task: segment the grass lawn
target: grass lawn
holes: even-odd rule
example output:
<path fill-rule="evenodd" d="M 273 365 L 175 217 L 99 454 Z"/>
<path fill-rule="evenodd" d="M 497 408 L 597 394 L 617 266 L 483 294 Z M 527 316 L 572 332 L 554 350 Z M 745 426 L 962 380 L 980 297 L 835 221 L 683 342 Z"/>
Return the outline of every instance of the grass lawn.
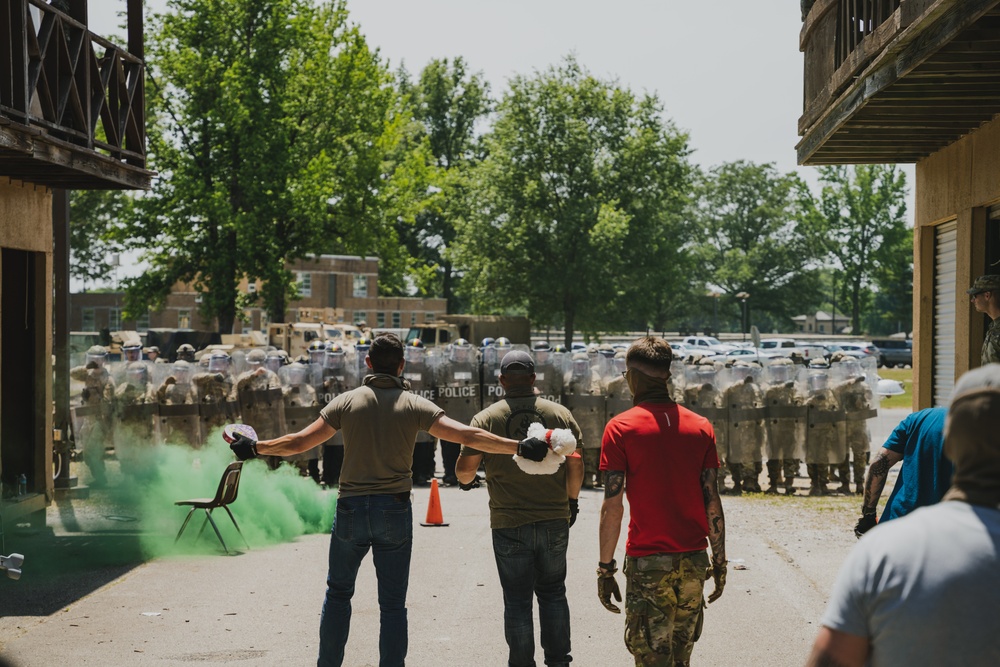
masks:
<path fill-rule="evenodd" d="M 880 403 L 880 407 L 887 408 L 911 408 L 913 387 L 912 376 L 913 372 L 913 368 L 881 368 L 878 375 L 884 379 L 900 381 L 905 389 L 905 393 L 897 396 L 882 397 Z"/>

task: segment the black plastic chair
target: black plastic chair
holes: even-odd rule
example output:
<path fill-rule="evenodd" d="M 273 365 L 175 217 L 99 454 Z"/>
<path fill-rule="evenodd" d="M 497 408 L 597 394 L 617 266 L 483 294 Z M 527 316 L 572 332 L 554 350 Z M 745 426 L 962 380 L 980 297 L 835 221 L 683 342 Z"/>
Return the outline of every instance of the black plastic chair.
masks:
<path fill-rule="evenodd" d="M 180 506 L 190 505 L 191 509 L 187 515 L 175 540 L 175 544 L 179 541 L 192 515 L 196 510 L 201 509 L 205 511 L 206 517 L 196 539 L 200 538 L 206 526 L 210 522 L 225 551 L 229 555 L 229 551 L 212 516 L 212 510 L 221 507 L 226 511 L 249 550 L 249 546 L 236 520 L 228 506 L 237 499 L 238 489 L 243 461 L 236 461 L 228 466 L 223 474 L 216 494 L 214 498 L 202 498 L 178 501 L 174 504 Z"/>

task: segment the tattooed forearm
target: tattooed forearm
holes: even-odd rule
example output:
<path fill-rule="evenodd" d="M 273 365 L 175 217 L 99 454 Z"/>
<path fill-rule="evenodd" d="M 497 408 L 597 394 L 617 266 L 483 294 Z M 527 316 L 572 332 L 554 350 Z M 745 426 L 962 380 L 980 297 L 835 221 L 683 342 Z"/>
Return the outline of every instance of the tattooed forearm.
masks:
<path fill-rule="evenodd" d="M 706 509 L 706 515 L 709 527 L 709 540 L 712 551 L 712 561 L 714 566 L 721 566 L 726 563 L 725 546 L 725 522 L 721 499 L 718 491 L 717 478 L 717 471 L 713 469 L 703 469 L 701 476 L 702 491 Z"/>
<path fill-rule="evenodd" d="M 884 488 L 889 470 L 902 456 L 883 448 L 869 467 L 865 481 L 862 510 L 862 514 L 870 514 L 875 512 L 878 500 Z"/>
<path fill-rule="evenodd" d="M 610 471 L 605 471 L 605 477 L 604 481 L 605 487 L 605 498 L 612 498 L 617 496 L 623 491 L 625 474 L 623 471 Z"/>

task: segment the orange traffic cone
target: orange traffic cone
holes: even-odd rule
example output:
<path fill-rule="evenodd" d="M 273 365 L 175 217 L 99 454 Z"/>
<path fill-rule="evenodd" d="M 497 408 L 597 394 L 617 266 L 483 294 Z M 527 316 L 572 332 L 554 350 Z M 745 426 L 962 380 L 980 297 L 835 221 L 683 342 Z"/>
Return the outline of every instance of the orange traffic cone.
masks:
<path fill-rule="evenodd" d="M 439 494 L 438 483 L 437 479 L 432 479 L 426 522 L 422 522 L 421 525 L 427 527 L 442 527 L 450 525 L 443 522 L 443 517 Z"/>

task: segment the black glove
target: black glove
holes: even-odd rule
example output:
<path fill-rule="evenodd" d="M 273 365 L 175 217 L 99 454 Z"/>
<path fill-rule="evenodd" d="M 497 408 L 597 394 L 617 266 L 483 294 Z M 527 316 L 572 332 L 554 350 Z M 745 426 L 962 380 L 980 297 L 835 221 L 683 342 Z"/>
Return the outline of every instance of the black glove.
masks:
<path fill-rule="evenodd" d="M 724 564 L 711 567 L 708 572 L 711 577 L 714 581 L 714 589 L 707 599 L 709 604 L 720 598 L 723 592 L 726 583 L 727 571 L 727 566 Z"/>
<path fill-rule="evenodd" d="M 579 504 L 577 498 L 568 498 L 570 514 L 569 524 L 571 528 L 575 523 L 577 519 L 579 512 Z"/>
<path fill-rule="evenodd" d="M 856 537 L 860 539 L 864 534 L 877 525 L 877 519 L 875 513 L 871 514 L 863 514 L 856 523 L 854 530 Z"/>
<path fill-rule="evenodd" d="M 611 601 L 612 597 L 620 603 L 622 599 L 619 587 L 614 577 L 615 573 L 618 571 L 613 560 L 611 569 L 600 568 L 597 570 L 598 578 L 598 597 L 604 607 L 614 613 L 621 613 L 620 608 Z"/>
<path fill-rule="evenodd" d="M 528 438 L 518 442 L 517 453 L 518 455 L 529 460 L 538 462 L 543 460 L 549 450 L 549 446 L 547 442 L 538 438 Z"/>
<path fill-rule="evenodd" d="M 239 433 L 230 445 L 231 449 L 237 458 L 242 461 L 258 457 L 257 448 L 257 441 Z"/>
<path fill-rule="evenodd" d="M 482 479 L 477 474 L 470 482 L 466 483 L 460 483 L 459 488 L 464 491 L 468 491 L 474 489 L 482 487 Z"/>

